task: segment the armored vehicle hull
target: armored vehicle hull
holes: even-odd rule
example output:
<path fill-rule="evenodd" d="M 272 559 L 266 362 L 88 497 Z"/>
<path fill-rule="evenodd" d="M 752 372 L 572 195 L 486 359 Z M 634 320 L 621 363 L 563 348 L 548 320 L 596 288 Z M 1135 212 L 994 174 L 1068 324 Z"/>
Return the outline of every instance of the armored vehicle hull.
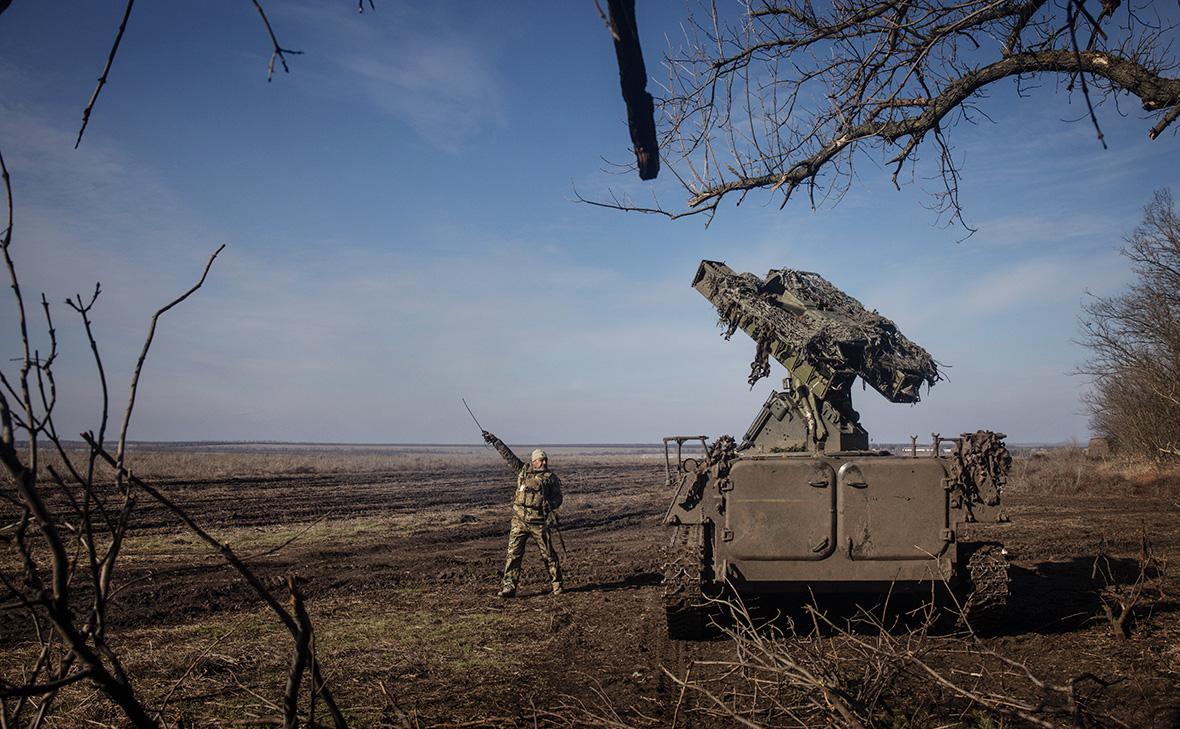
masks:
<path fill-rule="evenodd" d="M 735 458 L 727 478 L 691 513 L 673 504 L 670 522 L 707 524 L 713 540 L 713 568 L 718 578 L 735 582 L 805 588 L 825 581 L 920 581 L 949 577 L 956 557 L 955 528 L 959 513 L 952 505 L 948 472 L 940 459 L 832 455 L 819 458 L 803 455 L 777 454 Z"/>
<path fill-rule="evenodd" d="M 682 463 L 677 490 L 663 523 L 672 531 L 666 563 L 665 598 L 670 633 L 675 637 L 693 637 L 704 629 L 708 616 L 708 598 L 729 592 L 750 593 L 930 592 L 932 584 L 943 583 L 957 589 L 975 621 L 993 617 L 1007 602 L 1006 564 L 998 545 L 960 542 L 961 525 L 985 515 L 979 504 L 969 505 L 960 488 L 954 460 L 935 457 L 916 458 L 864 453 L 732 455 Z"/>

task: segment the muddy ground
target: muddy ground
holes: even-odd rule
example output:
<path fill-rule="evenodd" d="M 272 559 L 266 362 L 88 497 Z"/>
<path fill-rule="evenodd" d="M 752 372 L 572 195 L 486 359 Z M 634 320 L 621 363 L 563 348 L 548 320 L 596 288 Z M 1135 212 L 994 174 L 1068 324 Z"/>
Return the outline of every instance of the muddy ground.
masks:
<path fill-rule="evenodd" d="M 629 723 L 709 722 L 691 712 L 692 702 L 664 672 L 682 675 L 694 661 L 724 659 L 734 653 L 730 641 L 680 642 L 666 638 L 660 595 L 661 514 L 667 502 L 662 454 L 624 450 L 554 452 L 551 465 L 565 484 L 564 530 L 567 595 L 552 598 L 538 554 L 529 546 L 519 597 L 507 601 L 496 596 L 506 537 L 513 478 L 491 452 L 436 453 L 352 472 L 336 463 L 331 474 L 304 465 L 288 473 L 242 478 L 161 478 L 156 482 L 269 578 L 298 574 L 317 633 L 317 651 L 338 698 L 356 725 L 532 725 L 536 720 L 615 712 Z M 1167 598 L 1138 622 L 1131 640 L 1118 640 L 1103 619 L 1092 567 L 1103 538 L 1127 580 L 1143 533 L 1158 556 L 1180 573 L 1180 504 L 1168 489 L 1147 497 L 1116 485 L 1101 494 L 1044 495 L 1030 483 L 1007 494 L 1009 524 L 973 527 L 973 537 L 1002 540 L 1013 554 L 1012 619 L 983 642 L 989 648 L 1027 664 L 1036 675 L 1059 683 L 1088 672 L 1112 684 L 1094 693 L 1098 708 L 1130 726 L 1180 726 L 1180 609 Z M 143 502 L 117 580 L 121 586 L 111 632 L 148 705 L 165 709 L 163 718 L 199 726 L 269 720 L 276 716 L 291 644 L 253 594 L 163 511 Z M 71 687 L 58 702 L 58 727 L 115 720 L 108 704 L 88 688 Z M 943 710 L 911 712 L 906 720 L 915 726 L 988 726 L 980 716 L 949 702 Z M 20 640 L 10 623 L 2 641 L 12 660 Z M 1180 596 L 1180 582 L 1173 573 L 1164 579 L 1166 598 Z"/>

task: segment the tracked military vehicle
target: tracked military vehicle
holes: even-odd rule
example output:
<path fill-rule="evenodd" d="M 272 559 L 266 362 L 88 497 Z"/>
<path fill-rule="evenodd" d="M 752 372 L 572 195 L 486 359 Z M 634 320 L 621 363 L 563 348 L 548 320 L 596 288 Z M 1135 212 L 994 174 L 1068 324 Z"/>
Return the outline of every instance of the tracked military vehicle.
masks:
<path fill-rule="evenodd" d="M 905 455 L 870 449 L 868 435 L 852 406 L 851 389 L 858 377 L 893 403 L 917 403 L 922 385 L 931 386 L 940 379 L 937 363 L 926 351 L 903 336 L 892 321 L 866 308 L 817 274 L 786 269 L 772 270 L 764 278 L 735 272 L 722 262 L 702 261 L 692 285 L 716 307 L 727 339 L 740 328 L 757 343 L 749 384 L 769 375 L 771 356 L 787 369 L 782 391 L 772 391 L 740 442 L 725 435 L 709 446 L 703 436 L 673 436 L 665 439 L 669 486 L 676 489 L 663 521 L 670 533 L 664 568 L 664 600 L 670 636 L 694 638 L 707 629 L 710 598 L 727 592 L 821 594 L 826 592 L 927 591 L 937 584 L 951 585 L 972 624 L 997 620 L 1007 604 L 1007 564 L 1001 544 L 960 541 L 963 523 L 1000 519 L 1000 498 L 1011 460 L 1000 433 L 978 431 L 953 438 L 934 437 L 928 453 L 919 457 L 916 442 Z M 685 455 L 684 444 L 693 439 L 707 446 L 701 458 Z"/>

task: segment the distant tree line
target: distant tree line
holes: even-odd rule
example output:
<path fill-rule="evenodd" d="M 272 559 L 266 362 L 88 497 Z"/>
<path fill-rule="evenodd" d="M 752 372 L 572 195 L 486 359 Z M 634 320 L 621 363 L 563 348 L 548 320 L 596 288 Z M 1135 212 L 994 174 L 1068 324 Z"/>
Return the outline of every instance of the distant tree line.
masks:
<path fill-rule="evenodd" d="M 1135 279 L 1126 292 L 1110 297 L 1095 297 L 1084 306 L 1082 342 L 1091 352 L 1082 372 L 1092 377 L 1093 387 L 1085 401 L 1093 431 L 1110 439 L 1121 451 L 1155 458 L 1180 458 L 1180 221 L 1169 190 L 1158 190 L 1145 208 L 1142 222 L 1125 240 L 1124 254 L 1132 263 Z"/>

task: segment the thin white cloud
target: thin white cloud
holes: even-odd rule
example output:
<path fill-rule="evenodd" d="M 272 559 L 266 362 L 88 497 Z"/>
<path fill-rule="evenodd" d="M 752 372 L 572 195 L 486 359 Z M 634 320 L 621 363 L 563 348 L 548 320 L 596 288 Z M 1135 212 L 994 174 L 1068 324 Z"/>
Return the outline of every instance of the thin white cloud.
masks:
<path fill-rule="evenodd" d="M 197 238 L 199 227 L 181 199 L 160 176 L 122 148 L 95 138 L 75 151 L 73 120 L 65 120 L 47 109 L 0 103 L 0 139 L 11 174 L 15 203 L 13 254 L 24 261 L 21 272 L 28 282 L 56 299 L 92 287 L 95 279 L 103 280 L 111 291 L 133 288 L 152 297 L 162 269 L 170 269 Z M 187 272 L 176 279 L 163 275 L 164 292 L 173 280 L 187 279 Z M 153 275 L 141 275 L 159 264 Z"/>
<path fill-rule="evenodd" d="M 405 123 L 418 135 L 447 154 L 457 154 L 467 148 L 473 139 L 490 128 L 504 128 L 507 119 L 503 83 L 489 39 L 470 24 L 459 26 L 428 8 L 414 8 L 395 5 L 382 6 L 380 12 L 348 17 L 334 8 L 304 5 L 290 10 L 328 48 L 337 67 L 331 74 L 331 82 L 324 88 L 353 90 L 363 95 L 378 110 Z"/>
<path fill-rule="evenodd" d="M 1111 248 L 1118 248 L 1127 225 L 1126 220 L 1118 216 L 1076 211 L 1064 211 L 1058 208 L 1052 214 L 1032 212 L 1015 213 L 988 220 L 976 221 L 980 231 L 970 240 L 976 245 L 1028 246 L 1033 245 L 1073 245 L 1078 242 L 1091 243 L 1096 240 L 1108 240 Z"/>
<path fill-rule="evenodd" d="M 1027 260 L 981 275 L 961 288 L 953 300 L 955 306 L 976 316 L 991 317 L 1051 304 L 1077 305 L 1086 290 L 1100 285 L 1105 291 L 1113 276 L 1120 279 L 1118 256 L 1113 254 L 1089 258 L 1065 256 Z"/>
<path fill-rule="evenodd" d="M 343 66 L 362 81 L 373 103 L 381 110 L 406 122 L 419 134 L 439 148 L 450 153 L 459 153 L 468 140 L 488 125 L 504 126 L 504 113 L 495 78 L 474 49 L 452 38 L 444 40 L 442 44 L 414 42 L 407 38 L 400 41 L 402 45 L 384 57 L 354 56 L 343 60 Z"/>

